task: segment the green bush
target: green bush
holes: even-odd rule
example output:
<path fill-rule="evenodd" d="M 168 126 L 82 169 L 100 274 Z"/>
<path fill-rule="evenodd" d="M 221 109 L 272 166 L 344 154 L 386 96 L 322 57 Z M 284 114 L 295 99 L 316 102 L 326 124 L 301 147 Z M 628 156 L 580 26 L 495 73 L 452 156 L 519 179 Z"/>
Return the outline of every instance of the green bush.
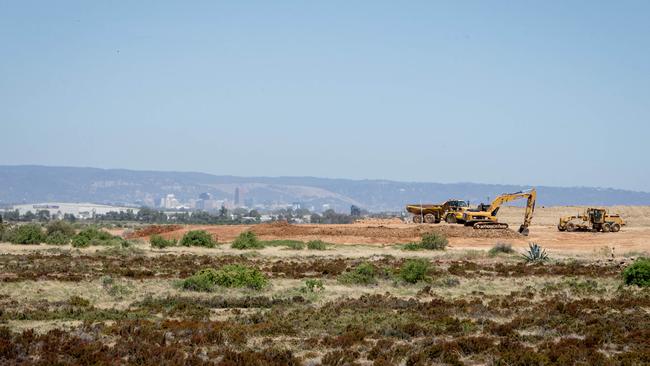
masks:
<path fill-rule="evenodd" d="M 192 276 L 186 279 L 181 283 L 181 287 L 187 290 L 210 292 L 217 286 L 232 288 L 246 287 L 257 290 L 261 289 L 267 285 L 268 281 L 264 274 L 259 269 L 236 264 L 231 265 L 227 265 L 218 270 L 211 268 L 204 269 L 197 272 Z"/>
<path fill-rule="evenodd" d="M 301 241 L 293 240 L 281 239 L 283 240 L 275 240 L 263 241 L 264 246 L 283 246 L 288 248 L 286 249 L 296 250 L 300 250 L 304 249 L 305 245 L 305 243 Z"/>
<path fill-rule="evenodd" d="M 183 237 L 180 242 L 180 245 L 188 247 L 193 246 L 205 247 L 210 248 L 214 248 L 217 244 L 213 237 L 207 232 L 202 230 L 195 230 L 191 231 L 188 231 Z"/>
<path fill-rule="evenodd" d="M 46 236 L 45 241 L 47 244 L 56 245 L 66 245 L 70 242 L 71 238 L 71 236 L 65 235 L 63 232 L 57 231 Z"/>
<path fill-rule="evenodd" d="M 319 279 L 306 279 L 304 287 L 300 290 L 303 292 L 311 293 L 324 290 L 324 286 L 322 281 Z"/>
<path fill-rule="evenodd" d="M 413 284 L 422 281 L 428 281 L 430 277 L 426 276 L 429 271 L 430 267 L 430 263 L 426 260 L 422 259 L 412 259 L 405 262 L 401 268 L 399 273 L 399 277 L 406 282 Z"/>
<path fill-rule="evenodd" d="M 91 227 L 82 230 L 72 238 L 72 246 L 78 248 L 83 248 L 91 246 L 121 245 L 124 240 L 118 237 L 114 236 L 107 232 L 98 229 L 93 227 Z"/>
<path fill-rule="evenodd" d="M 264 243 L 260 241 L 254 233 L 250 231 L 243 231 L 233 242 L 231 247 L 237 249 L 259 249 L 264 248 Z"/>
<path fill-rule="evenodd" d="M 444 250 L 448 244 L 447 237 L 443 234 L 433 232 L 431 233 L 426 233 L 422 236 L 421 241 L 421 245 L 423 249 L 436 250 Z"/>
<path fill-rule="evenodd" d="M 152 235 L 150 238 L 150 244 L 152 247 L 161 249 L 163 248 L 172 247 L 177 245 L 177 240 L 173 239 L 168 240 L 159 235 Z"/>
<path fill-rule="evenodd" d="M 346 284 L 350 284 L 369 285 L 377 283 L 376 277 L 376 270 L 374 266 L 367 262 L 365 262 L 358 265 L 350 271 L 345 272 L 336 279 L 341 283 Z"/>
<path fill-rule="evenodd" d="M 261 241 L 261 242 L 264 247 L 271 246 L 277 247 L 282 246 L 287 248 L 285 249 L 294 250 L 303 250 L 305 247 L 305 243 L 301 241 L 293 240 L 281 239 L 283 240 L 279 240 Z"/>
<path fill-rule="evenodd" d="M 639 258 L 631 265 L 626 268 L 623 272 L 623 278 L 626 285 L 636 285 L 640 287 L 650 287 L 650 258 Z"/>
<path fill-rule="evenodd" d="M 445 235 L 437 233 L 426 233 L 421 237 L 421 241 L 419 242 L 408 243 L 402 246 L 402 250 L 406 250 L 413 251 L 426 249 L 427 250 L 444 250 L 448 244 L 448 241 Z"/>
<path fill-rule="evenodd" d="M 417 243 L 413 242 L 412 243 L 408 243 L 403 245 L 401 248 L 404 250 L 414 251 L 421 250 L 423 249 L 421 243 Z"/>
<path fill-rule="evenodd" d="M 327 244 L 321 240 L 312 240 L 307 243 L 307 248 L 310 250 L 326 250 L 327 248 Z"/>
<path fill-rule="evenodd" d="M 492 256 L 495 256 L 501 253 L 508 254 L 514 253 L 515 252 L 511 244 L 507 243 L 499 242 L 489 250 L 488 254 Z"/>
<path fill-rule="evenodd" d="M 69 223 L 65 221 L 57 220 L 59 221 L 54 221 L 49 223 L 46 227 L 46 234 L 49 236 L 54 234 L 59 233 L 68 238 L 70 238 L 75 235 L 75 230 L 73 226 Z"/>
<path fill-rule="evenodd" d="M 45 236 L 42 229 L 40 225 L 36 224 L 27 224 L 23 225 L 20 225 L 14 228 L 10 236 L 10 241 L 15 244 L 39 244 L 45 240 Z"/>

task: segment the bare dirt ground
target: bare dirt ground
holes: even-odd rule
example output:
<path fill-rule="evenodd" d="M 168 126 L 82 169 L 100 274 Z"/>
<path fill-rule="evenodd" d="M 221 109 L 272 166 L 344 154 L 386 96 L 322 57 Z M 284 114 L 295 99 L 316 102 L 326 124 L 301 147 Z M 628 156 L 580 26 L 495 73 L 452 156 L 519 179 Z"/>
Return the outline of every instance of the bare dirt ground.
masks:
<path fill-rule="evenodd" d="M 335 244 L 358 244 L 381 245 L 402 244 L 418 240 L 424 232 L 434 231 L 445 234 L 448 238 L 452 247 L 462 249 L 489 249 L 497 242 L 506 242 L 520 248 L 527 247 L 529 242 L 536 242 L 551 250 L 573 253 L 589 253 L 614 249 L 615 255 L 630 252 L 650 251 L 650 206 L 622 206 L 609 208 L 611 212 L 620 213 L 628 224 L 618 233 L 591 233 L 583 232 L 575 233 L 559 232 L 556 227 L 559 217 L 579 213 L 585 207 L 543 207 L 537 208 L 529 236 L 525 237 L 511 230 L 477 230 L 459 225 L 451 225 L 444 223 L 432 225 L 420 225 L 401 223 L 399 219 L 381 220 L 366 219 L 354 224 L 346 225 L 313 225 L 309 224 L 289 225 L 280 223 L 253 225 L 216 226 L 212 225 L 187 225 L 178 230 L 162 234 L 168 238 L 181 238 L 188 230 L 207 230 L 220 242 L 231 242 L 242 232 L 249 230 L 253 231 L 263 240 L 287 239 L 304 241 L 319 240 Z M 516 207 L 504 207 L 499 214 L 500 220 L 509 224 L 510 228 L 517 229 L 521 223 L 524 209 Z"/>

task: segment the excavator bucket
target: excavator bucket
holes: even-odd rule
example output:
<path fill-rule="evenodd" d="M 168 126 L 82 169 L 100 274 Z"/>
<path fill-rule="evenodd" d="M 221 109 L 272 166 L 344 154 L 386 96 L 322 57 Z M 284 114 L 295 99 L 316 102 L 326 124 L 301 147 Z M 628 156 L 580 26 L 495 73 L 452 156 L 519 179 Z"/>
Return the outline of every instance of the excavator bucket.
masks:
<path fill-rule="evenodd" d="M 519 229 L 519 233 L 525 236 L 528 236 L 529 232 L 529 230 L 527 226 L 521 225 Z"/>

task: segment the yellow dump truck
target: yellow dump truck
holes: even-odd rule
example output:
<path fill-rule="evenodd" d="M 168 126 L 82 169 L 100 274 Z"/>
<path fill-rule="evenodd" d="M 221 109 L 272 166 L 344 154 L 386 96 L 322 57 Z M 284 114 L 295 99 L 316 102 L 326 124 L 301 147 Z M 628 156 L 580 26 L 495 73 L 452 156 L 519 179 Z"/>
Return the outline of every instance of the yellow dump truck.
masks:
<path fill-rule="evenodd" d="M 443 219 L 449 223 L 463 223 L 463 212 L 469 209 L 469 202 L 455 199 L 451 199 L 441 204 L 410 204 L 406 206 L 406 211 L 412 214 L 412 219 L 414 223 L 430 223 L 428 224 L 440 223 Z"/>

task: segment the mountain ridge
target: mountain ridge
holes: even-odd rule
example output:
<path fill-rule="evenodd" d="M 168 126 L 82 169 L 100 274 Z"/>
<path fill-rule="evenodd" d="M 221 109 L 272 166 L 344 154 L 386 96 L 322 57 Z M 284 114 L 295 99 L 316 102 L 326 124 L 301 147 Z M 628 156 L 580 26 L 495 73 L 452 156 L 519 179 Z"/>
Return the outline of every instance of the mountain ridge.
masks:
<path fill-rule="evenodd" d="M 0 204 L 11 204 L 55 201 L 64 202 L 84 201 L 107 204 L 151 205 L 166 194 L 173 193 L 182 201 L 196 199 L 200 193 L 209 192 L 217 199 L 232 199 L 235 188 L 239 188 L 243 200 L 252 200 L 256 204 L 266 204 L 299 202 L 308 207 L 320 207 L 325 203 L 340 211 L 347 211 L 352 204 L 373 211 L 399 211 L 408 203 L 420 203 L 440 202 L 450 198 L 467 199 L 474 203 L 483 202 L 501 193 L 522 190 L 532 186 L 465 182 L 451 183 L 419 182 L 404 182 L 381 179 L 368 179 L 358 180 L 339 178 L 323 178 L 307 176 L 247 177 L 196 172 L 114 169 L 33 165 L 0 165 Z M 559 187 L 537 186 L 539 205 L 650 205 L 650 193 L 646 192 L 600 187 Z"/>

